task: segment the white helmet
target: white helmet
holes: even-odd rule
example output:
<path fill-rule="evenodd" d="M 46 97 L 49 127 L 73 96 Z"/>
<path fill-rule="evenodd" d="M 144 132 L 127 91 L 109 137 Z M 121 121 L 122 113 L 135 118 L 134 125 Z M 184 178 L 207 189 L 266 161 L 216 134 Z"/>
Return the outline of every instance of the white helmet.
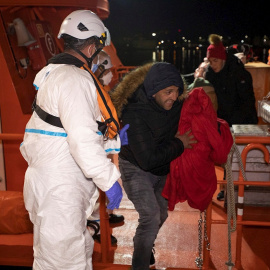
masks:
<path fill-rule="evenodd" d="M 110 45 L 110 34 L 108 30 L 104 25 L 100 18 L 96 14 L 89 10 L 78 10 L 69 14 L 64 20 L 61 25 L 58 35 L 59 40 L 63 34 L 67 34 L 73 37 L 80 39 L 86 39 L 95 36 L 101 41 L 99 42 L 105 46 Z"/>
<path fill-rule="evenodd" d="M 109 55 L 103 50 L 98 54 L 98 66 L 103 66 L 105 70 L 111 68 L 112 66 L 111 60 Z"/>

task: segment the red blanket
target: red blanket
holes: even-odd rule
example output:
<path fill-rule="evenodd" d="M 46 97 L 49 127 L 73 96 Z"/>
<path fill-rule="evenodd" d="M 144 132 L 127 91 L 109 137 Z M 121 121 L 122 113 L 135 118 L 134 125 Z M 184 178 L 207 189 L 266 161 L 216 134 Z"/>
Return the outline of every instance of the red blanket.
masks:
<path fill-rule="evenodd" d="M 233 141 L 229 126 L 226 121 L 218 118 L 209 98 L 202 88 L 195 88 L 184 102 L 178 128 L 181 135 L 190 129 L 198 142 L 192 149 L 186 149 L 181 156 L 171 162 L 170 169 L 165 186 L 162 193 L 163 196 L 168 199 L 169 210 L 173 210 L 176 203 L 187 201 L 191 207 L 203 211 L 207 208 L 217 187 L 217 180 L 215 172 L 215 164 L 221 164 L 225 163 L 231 148 Z"/>

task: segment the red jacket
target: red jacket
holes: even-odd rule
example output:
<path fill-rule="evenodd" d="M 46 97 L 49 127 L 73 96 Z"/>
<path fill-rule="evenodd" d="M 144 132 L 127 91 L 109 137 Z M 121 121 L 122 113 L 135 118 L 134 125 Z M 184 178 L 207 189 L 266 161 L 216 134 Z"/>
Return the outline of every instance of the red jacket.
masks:
<path fill-rule="evenodd" d="M 168 174 L 166 183 L 162 193 L 163 196 L 168 199 L 169 206 L 169 210 L 173 210 L 176 203 L 183 202 L 187 200 L 189 205 L 194 208 L 204 211 L 210 202 L 217 187 L 217 180 L 215 172 L 215 164 L 220 164 L 225 163 L 231 148 L 233 141 L 229 126 L 226 121 L 218 118 L 209 98 L 202 88 L 194 88 L 185 101 L 182 109 L 178 129 L 181 135 L 190 129 L 198 142 L 194 144 L 192 149 L 185 149 L 182 155 L 171 162 L 170 167 L 170 173 Z"/>

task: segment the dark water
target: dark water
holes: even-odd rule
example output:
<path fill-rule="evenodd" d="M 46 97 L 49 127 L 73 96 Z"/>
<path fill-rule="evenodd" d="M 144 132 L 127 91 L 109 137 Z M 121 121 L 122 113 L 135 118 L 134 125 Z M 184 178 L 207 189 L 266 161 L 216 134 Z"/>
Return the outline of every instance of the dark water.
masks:
<path fill-rule="evenodd" d="M 206 48 L 193 48 L 180 47 L 172 49 L 157 50 L 145 49 L 130 49 L 126 48 L 117 50 L 118 55 L 124 65 L 129 66 L 135 66 L 142 65 L 146 63 L 154 60 L 159 61 L 163 61 L 171 63 L 175 65 L 179 70 L 181 74 L 189 74 L 194 72 L 195 70 L 203 60 L 206 55 Z M 153 60 L 153 55 L 156 57 Z"/>
<path fill-rule="evenodd" d="M 117 53 L 120 59 L 124 65 L 129 66 L 137 66 L 142 65 L 148 62 L 157 61 L 163 61 L 171 63 L 175 65 L 179 70 L 182 75 L 188 75 L 190 76 L 185 76 L 187 83 L 192 83 L 194 78 L 192 74 L 195 70 L 200 64 L 206 56 L 207 46 L 203 45 L 202 47 L 187 47 L 189 46 L 181 47 L 182 46 L 174 47 L 166 47 L 162 50 L 149 49 L 145 49 L 141 48 L 137 49 L 133 47 L 121 47 L 117 48 Z M 257 60 L 262 62 L 267 63 L 270 52 L 268 51 L 270 47 L 254 46 L 252 48 L 252 55 L 257 57 Z M 153 59 L 153 54 L 155 54 L 155 59 Z"/>

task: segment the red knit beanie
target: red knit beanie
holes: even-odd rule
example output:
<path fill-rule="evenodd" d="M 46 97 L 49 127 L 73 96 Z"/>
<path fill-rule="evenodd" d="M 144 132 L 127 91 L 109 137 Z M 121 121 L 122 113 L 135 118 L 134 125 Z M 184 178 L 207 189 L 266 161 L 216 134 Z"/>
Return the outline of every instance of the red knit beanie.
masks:
<path fill-rule="evenodd" d="M 220 36 L 213 34 L 209 36 L 209 40 L 211 44 L 207 49 L 207 57 L 208 59 L 212 57 L 212 58 L 223 59 L 221 60 L 226 60 L 227 56 L 225 47 L 224 47 Z"/>

